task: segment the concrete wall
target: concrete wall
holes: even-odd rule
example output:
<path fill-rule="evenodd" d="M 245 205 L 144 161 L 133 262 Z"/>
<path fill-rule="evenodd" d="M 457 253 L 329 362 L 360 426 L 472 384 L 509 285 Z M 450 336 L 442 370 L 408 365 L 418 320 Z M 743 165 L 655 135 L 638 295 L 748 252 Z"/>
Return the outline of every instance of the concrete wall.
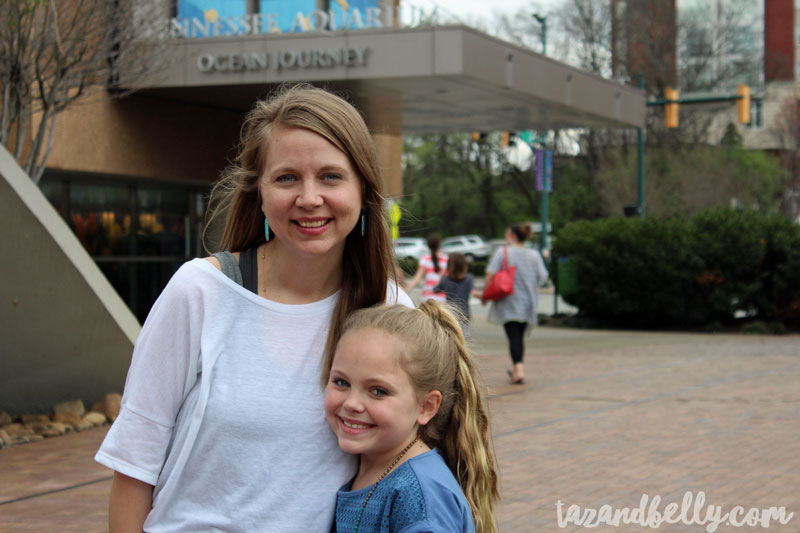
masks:
<path fill-rule="evenodd" d="M 47 168 L 148 178 L 213 182 L 221 172 L 236 155 L 235 148 L 246 111 L 234 111 L 141 95 L 136 95 L 118 100 L 111 100 L 103 93 L 70 108 L 57 117 L 53 148 Z M 402 196 L 402 110 L 392 112 L 387 120 L 386 101 L 377 102 L 373 100 L 355 102 L 366 114 L 385 173 L 386 196 L 394 197 Z M 255 101 L 247 103 L 248 109 Z"/>
<path fill-rule="evenodd" d="M 182 179 L 196 181 L 212 181 L 217 179 L 229 160 L 234 156 L 244 112 L 227 110 L 156 98 L 144 95 L 137 95 L 113 101 L 104 93 L 98 93 L 78 105 L 74 105 L 58 116 L 54 136 L 53 150 L 48 161 L 48 168 L 161 179 Z"/>
<path fill-rule="evenodd" d="M 0 240 L 4 255 L 0 270 L 0 408 L 14 414 L 49 411 L 54 403 L 80 397 L 88 406 L 106 393 L 122 391 L 134 341 L 140 325 L 66 224 L 5 148 L 0 146 L 0 225 L 3 229 Z"/>

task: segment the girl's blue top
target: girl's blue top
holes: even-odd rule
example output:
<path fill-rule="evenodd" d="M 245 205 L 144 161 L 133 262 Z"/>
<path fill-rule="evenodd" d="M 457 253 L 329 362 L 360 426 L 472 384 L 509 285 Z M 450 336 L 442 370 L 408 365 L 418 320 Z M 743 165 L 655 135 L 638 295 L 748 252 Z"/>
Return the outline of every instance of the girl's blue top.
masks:
<path fill-rule="evenodd" d="M 358 533 L 410 533 L 414 532 L 453 533 L 474 533 L 475 529 L 470 507 L 457 481 L 436 449 L 410 459 L 399 466 L 380 482 L 368 502 L 358 527 Z M 335 531 L 342 533 L 353 533 L 364 501 L 372 486 L 356 491 L 350 491 L 352 480 L 338 491 L 336 508 Z"/>

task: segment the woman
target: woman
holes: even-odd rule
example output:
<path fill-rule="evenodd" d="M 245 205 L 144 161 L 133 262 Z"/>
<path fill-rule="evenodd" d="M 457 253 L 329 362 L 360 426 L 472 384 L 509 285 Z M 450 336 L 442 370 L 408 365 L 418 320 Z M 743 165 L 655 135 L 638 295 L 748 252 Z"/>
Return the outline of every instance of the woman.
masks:
<path fill-rule="evenodd" d="M 241 153 L 214 191 L 228 213 L 221 248 L 234 251 L 188 262 L 179 269 L 153 307 L 136 344 L 120 413 L 95 458 L 115 471 L 110 500 L 109 531 L 328 531 L 331 525 L 337 489 L 355 473 L 356 459 L 341 452 L 324 419 L 321 380 L 322 357 L 332 357 L 345 317 L 352 311 L 386 301 L 414 305 L 388 278 L 392 262 L 380 191 L 381 179 L 376 151 L 360 114 L 342 99 L 319 89 L 298 85 L 254 106 L 242 128 Z"/>
<path fill-rule="evenodd" d="M 430 250 L 430 254 L 424 256 L 419 260 L 417 272 L 413 278 L 406 287 L 406 291 L 410 292 L 424 277 L 422 292 L 422 302 L 430 299 L 442 302 L 446 301 L 446 294 L 434 290 L 441 278 L 446 272 L 448 261 L 448 256 L 439 252 L 441 241 L 440 236 L 433 234 L 427 237 L 427 244 Z"/>
<path fill-rule="evenodd" d="M 548 272 L 538 251 L 524 248 L 523 244 L 531 234 L 531 226 L 527 223 L 511 225 L 506 231 L 505 239 L 509 246 L 499 249 L 495 252 L 486 269 L 487 274 L 485 281 L 486 287 L 490 284 L 495 274 L 502 268 L 504 255 L 507 255 L 508 266 L 517 266 L 514 281 L 514 290 L 511 295 L 492 303 L 489 314 L 489 320 L 503 325 L 508 339 L 513 368 L 507 372 L 513 384 L 525 384 L 523 361 L 524 351 L 523 335 L 529 327 L 537 325 L 537 288 L 548 280 Z"/>

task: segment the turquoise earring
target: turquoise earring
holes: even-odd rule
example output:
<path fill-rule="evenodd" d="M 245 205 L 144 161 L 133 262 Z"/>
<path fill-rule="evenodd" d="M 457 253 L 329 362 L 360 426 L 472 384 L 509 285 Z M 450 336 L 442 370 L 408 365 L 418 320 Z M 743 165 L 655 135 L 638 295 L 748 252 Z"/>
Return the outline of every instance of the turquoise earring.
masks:
<path fill-rule="evenodd" d="M 365 216 L 363 212 L 362 211 L 361 220 L 361 236 L 363 237 L 365 234 Z"/>
<path fill-rule="evenodd" d="M 265 217 L 264 224 L 264 228 L 265 232 L 266 242 L 269 242 L 270 237 L 270 233 L 269 226 L 267 219 Z"/>

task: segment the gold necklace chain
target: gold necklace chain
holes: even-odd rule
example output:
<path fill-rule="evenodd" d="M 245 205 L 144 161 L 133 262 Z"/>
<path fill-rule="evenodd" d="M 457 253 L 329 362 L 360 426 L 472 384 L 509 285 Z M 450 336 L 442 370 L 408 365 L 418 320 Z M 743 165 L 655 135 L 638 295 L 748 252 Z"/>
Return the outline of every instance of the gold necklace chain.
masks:
<path fill-rule="evenodd" d="M 370 491 L 367 495 L 362 505 L 362 507 L 359 513 L 353 533 L 357 533 L 365 508 L 373 493 L 379 484 L 392 470 L 401 459 L 421 437 L 418 435 L 408 446 L 406 446 L 378 479 L 372 487 Z"/>

